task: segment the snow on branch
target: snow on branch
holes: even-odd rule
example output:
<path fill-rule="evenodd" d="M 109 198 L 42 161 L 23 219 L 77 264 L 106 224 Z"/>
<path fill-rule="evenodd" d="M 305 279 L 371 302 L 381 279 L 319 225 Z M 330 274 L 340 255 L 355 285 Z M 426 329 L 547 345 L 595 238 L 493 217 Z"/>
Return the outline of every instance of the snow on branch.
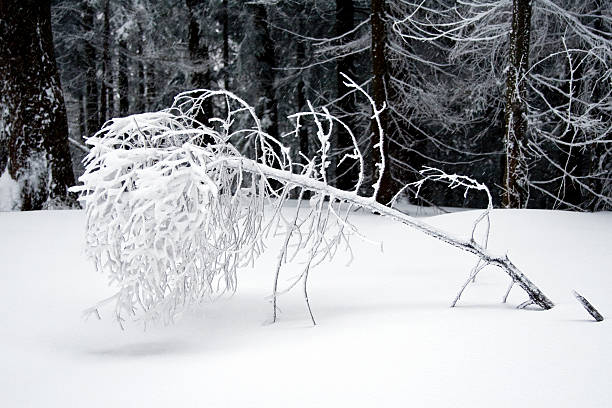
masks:
<path fill-rule="evenodd" d="M 302 164 L 292 163 L 289 148 L 263 131 L 255 110 L 240 98 L 226 91 L 198 90 L 177 95 L 170 109 L 110 120 L 87 144 L 91 146 L 80 186 L 74 187 L 87 211 L 87 249 L 98 271 L 106 275 L 118 292 L 89 311 L 98 314 L 98 307 L 114 302 L 115 317 L 121 325 L 127 319 L 171 321 L 189 306 L 236 290 L 238 268 L 252 264 L 265 249 L 269 237 L 283 235 L 272 291 L 273 321 L 277 318 L 277 297 L 300 283 L 313 322 L 315 322 L 308 300 L 307 283 L 310 270 L 325 260 L 332 259 L 340 248 L 350 249 L 349 238 L 359 233 L 348 218 L 355 206 L 377 212 L 473 254 L 483 263 L 497 265 L 525 290 L 533 302 L 546 309 L 554 305 L 506 258 L 496 257 L 475 241 L 458 238 L 389 207 L 377 203 L 374 196 L 365 197 L 357 194 L 364 179 L 364 156 L 348 126 L 325 109 L 317 110 L 309 104 L 309 111 L 292 115 L 296 134 L 306 119 L 314 123 L 319 144 L 313 155 Z M 325 170 L 329 163 L 330 139 L 334 126 L 346 127 L 353 138 L 354 152 L 343 159 L 355 162 L 362 171 L 355 186 L 347 191 L 329 186 Z M 280 288 L 279 278 L 283 265 L 298 259 L 303 266 L 302 271 L 287 288 Z M 466 177 L 445 175 L 429 168 L 426 179 L 449 179 L 452 185 L 481 190 L 483 186 Z M 203 105 L 208 98 L 224 104 L 225 118 L 209 118 L 205 124 L 195 118 L 202 118 Z M 371 100 L 361 87 L 346 77 L 347 84 Z M 291 190 L 297 190 L 297 205 L 287 206 Z M 380 112 L 373 107 L 373 120 L 378 123 Z M 474 223 L 474 230 L 482 219 L 488 219 L 488 211 Z M 384 136 L 379 125 L 381 150 Z M 306 201 L 304 191 L 313 195 Z"/>

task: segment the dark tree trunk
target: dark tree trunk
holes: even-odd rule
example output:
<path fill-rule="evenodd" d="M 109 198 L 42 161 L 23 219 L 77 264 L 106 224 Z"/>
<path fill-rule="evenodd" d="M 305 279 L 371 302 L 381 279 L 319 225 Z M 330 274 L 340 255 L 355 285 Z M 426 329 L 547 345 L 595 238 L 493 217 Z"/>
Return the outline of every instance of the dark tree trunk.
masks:
<path fill-rule="evenodd" d="M 301 126 L 298 132 L 299 144 L 299 150 L 302 154 L 300 157 L 300 164 L 306 166 L 308 162 L 307 158 L 310 157 L 308 133 L 306 126 Z M 306 105 L 305 84 L 301 73 L 297 85 L 296 99 L 297 111 L 300 112 L 305 111 Z M 301 40 L 298 40 L 296 46 L 296 66 L 302 66 L 305 59 L 305 54 L 304 45 Z M 303 198 L 306 199 L 310 198 L 310 191 L 303 191 Z"/>
<path fill-rule="evenodd" d="M 146 87 L 147 107 L 147 111 L 152 111 L 157 109 L 157 98 L 156 77 L 155 66 L 152 62 L 147 64 L 146 79 L 147 83 Z"/>
<path fill-rule="evenodd" d="M 338 156 L 336 168 L 336 186 L 341 189 L 346 190 L 350 190 L 355 187 L 358 177 L 358 166 L 355 160 L 349 159 L 342 161 L 344 155 L 353 153 L 354 145 L 351 137 L 348 131 L 342 127 L 338 127 L 336 144 Z M 342 116 L 344 121 L 350 129 L 355 129 L 354 123 L 351 119 L 356 111 L 353 95 L 344 96 L 351 90 L 344 84 L 346 81 L 340 74 L 344 74 L 354 79 L 355 75 L 354 70 L 354 61 L 352 56 L 348 55 L 338 59 L 336 68 L 336 72 L 338 107 L 342 112 Z M 335 36 L 339 37 L 353 30 L 354 28 L 354 7 L 353 0 L 336 0 Z M 342 43 L 348 43 L 353 39 L 353 35 L 348 35 L 343 38 Z"/>
<path fill-rule="evenodd" d="M 256 113 L 262 121 L 263 127 L 263 131 L 277 140 L 279 139 L 278 120 L 278 102 L 276 98 L 275 83 L 275 52 L 268 24 L 268 17 L 266 7 L 262 4 L 255 3 L 250 5 L 252 13 L 253 23 L 253 31 L 252 35 L 256 38 L 256 50 L 259 50 L 255 55 L 255 67 L 254 67 L 256 79 L 259 84 L 258 102 L 256 104 Z M 275 153 L 277 157 L 281 156 L 280 146 L 272 144 Z M 275 189 L 280 188 L 281 184 L 273 180 L 271 186 Z M 280 163 L 275 159 L 270 162 L 274 167 L 279 167 Z"/>
<path fill-rule="evenodd" d="M 191 77 L 191 84 L 194 89 L 210 89 L 209 56 L 208 46 L 205 39 L 201 40 L 201 29 L 199 21 L 202 15 L 203 0 L 186 0 L 186 4 L 189 12 L 188 43 L 188 48 L 191 61 L 194 66 L 194 70 Z M 202 105 L 200 112 L 196 115 L 195 119 L 203 125 L 207 125 L 208 119 L 213 117 L 212 104 L 210 100 L 206 100 Z"/>
<path fill-rule="evenodd" d="M 119 96 L 119 116 L 128 116 L 130 108 L 129 103 L 129 71 L 127 53 L 128 51 L 126 39 L 121 39 L 119 42 L 118 68 L 117 79 L 117 84 Z"/>
<path fill-rule="evenodd" d="M 300 151 L 306 157 L 300 157 L 301 164 L 306 165 L 308 161 L 309 153 L 309 149 L 308 132 L 306 126 L 301 126 L 298 133 L 299 141 Z M 299 112 L 305 111 L 306 106 L 305 85 L 301 73 L 300 75 L 297 86 L 296 98 L 297 110 Z M 304 61 L 305 57 L 304 44 L 299 40 L 296 45 L 296 66 L 300 66 Z"/>
<path fill-rule="evenodd" d="M 85 100 L 83 91 L 83 87 L 79 87 L 75 95 L 78 102 L 78 115 L 79 130 L 81 141 L 84 142 L 87 136 L 86 116 L 85 107 Z"/>
<path fill-rule="evenodd" d="M 278 138 L 278 109 L 275 91 L 275 75 L 274 71 L 275 61 L 275 57 L 274 46 L 270 34 L 267 21 L 267 12 L 265 6 L 260 3 L 251 5 L 253 11 L 254 25 L 254 35 L 258 37 L 260 41 L 258 45 L 259 52 L 255 55 L 258 70 L 257 74 L 261 91 L 262 103 L 258 104 L 257 108 L 259 117 L 268 125 L 263 130 L 273 137 Z"/>
<path fill-rule="evenodd" d="M 372 139 L 372 182 L 378 180 L 380 173 L 380 168 L 376 165 L 384 160 L 385 164 L 384 170 L 376 199 L 380 204 L 388 204 L 393 197 L 394 193 L 390 170 L 389 153 L 389 142 L 390 128 L 388 109 L 388 100 L 390 99 L 387 86 L 389 79 L 385 49 L 386 45 L 385 8 L 385 0 L 372 0 L 371 11 L 371 30 L 372 36 L 371 40 L 373 81 L 372 82 L 372 95 L 377 109 L 381 109 L 385 103 L 387 107 L 380 115 L 380 119 L 385 136 L 383 144 L 383 151 L 382 158 L 378 148 L 373 146 L 378 146 L 380 137 L 376 123 L 372 123 L 371 127 Z"/>
<path fill-rule="evenodd" d="M 510 37 L 510 58 L 507 79 L 505 118 L 506 122 L 506 133 L 505 137 L 506 151 L 506 164 L 505 168 L 503 205 L 507 208 L 526 208 L 529 194 L 527 161 L 526 154 L 527 134 L 526 105 L 525 101 L 526 93 L 526 87 L 523 77 L 527 71 L 529 64 L 530 31 L 531 17 L 531 0 L 513 0 L 512 27 Z"/>
<path fill-rule="evenodd" d="M 86 37 L 84 46 L 85 58 L 85 71 L 86 89 L 85 93 L 86 103 L 86 114 L 87 134 L 90 136 L 99 130 L 99 122 L 98 87 L 96 75 L 96 49 L 93 43 L 95 37 L 94 22 L 94 17 L 95 11 L 87 0 L 83 4 L 83 24 Z"/>
<path fill-rule="evenodd" d="M 110 57 L 110 0 L 105 0 L 104 3 L 103 49 L 102 66 L 102 73 L 100 93 L 100 124 L 103 124 L 106 120 L 110 118 L 109 108 L 110 102 L 109 94 L 110 86 L 109 73 L 111 64 Z"/>
<path fill-rule="evenodd" d="M 2 0 L 0 4 L 0 103 L 2 110 L 0 133 L 0 164 L 8 169 L 9 175 L 19 184 L 20 210 L 30 210 L 41 209 L 46 204 L 61 202 L 74 204 L 74 199 L 66 190 L 75 183 L 68 144 L 68 130 L 65 106 L 55 59 L 51 27 L 50 0 Z"/>
<path fill-rule="evenodd" d="M 135 98 L 135 104 L 134 111 L 139 113 L 144 111 L 146 106 L 145 74 L 145 70 L 143 58 L 143 48 L 144 36 L 141 28 L 139 24 L 138 34 L 139 33 L 137 46 L 136 51 L 136 65 L 137 87 L 138 91 Z"/>
<path fill-rule="evenodd" d="M 223 46 L 223 74 L 224 88 L 229 90 L 229 19 L 228 0 L 223 0 L 222 7 L 222 24 Z"/>

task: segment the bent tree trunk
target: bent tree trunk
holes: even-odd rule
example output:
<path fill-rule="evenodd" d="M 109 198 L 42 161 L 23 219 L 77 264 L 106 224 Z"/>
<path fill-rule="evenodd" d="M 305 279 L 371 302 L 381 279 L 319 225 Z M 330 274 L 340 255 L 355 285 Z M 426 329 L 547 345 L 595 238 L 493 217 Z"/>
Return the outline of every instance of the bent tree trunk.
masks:
<path fill-rule="evenodd" d="M 211 78 L 210 78 L 209 55 L 208 45 L 202 35 L 202 30 L 207 29 L 199 24 L 202 17 L 206 13 L 205 4 L 202 0 L 185 0 L 189 15 L 188 38 L 188 46 L 189 56 L 194 67 L 190 80 L 192 88 L 197 89 L 210 88 Z M 206 124 L 209 119 L 213 117 L 213 107 L 211 101 L 204 101 L 201 112 L 197 115 L 195 119 L 202 124 Z"/>
<path fill-rule="evenodd" d="M 0 2 L 0 142 L 0 172 L 7 170 L 11 178 L 17 182 L 18 190 L 11 208 L 25 210 L 35 210 L 53 202 L 75 203 L 67 191 L 68 187 L 75 184 L 68 144 L 68 131 L 66 111 L 54 54 L 51 26 L 50 0 L 7 0 Z"/>
<path fill-rule="evenodd" d="M 303 175 L 299 175 L 267 166 L 245 158 L 227 158 L 226 165 L 283 182 L 283 183 L 296 184 L 314 192 L 330 195 L 330 200 L 337 199 L 345 201 L 375 212 L 411 227 L 464 251 L 474 254 L 486 264 L 497 266 L 510 276 L 513 282 L 521 287 L 527 294 L 532 302 L 546 310 L 553 307 L 554 303 L 513 264 L 507 256 L 500 257 L 493 254 L 473 240 L 466 240 L 452 235 L 437 228 L 380 203 L 369 197 L 360 196 L 353 192 L 345 191 L 332 187 L 325 183 Z"/>

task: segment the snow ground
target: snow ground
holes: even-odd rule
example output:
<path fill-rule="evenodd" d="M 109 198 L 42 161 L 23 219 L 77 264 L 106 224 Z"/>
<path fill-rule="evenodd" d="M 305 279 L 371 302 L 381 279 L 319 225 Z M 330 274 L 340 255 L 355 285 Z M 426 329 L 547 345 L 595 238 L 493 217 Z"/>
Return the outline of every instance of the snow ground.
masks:
<path fill-rule="evenodd" d="M 82 253 L 83 211 L 0 213 L 0 407 L 407 407 L 612 407 L 612 320 L 595 323 L 571 295 L 572 288 L 585 295 L 605 317 L 612 317 L 612 213 L 583 214 L 532 210 L 517 211 L 497 210 L 493 214 L 492 249 L 508 252 L 511 259 L 558 305 L 550 311 L 518 310 L 513 307 L 526 299 L 520 289 L 514 289 L 507 304 L 500 303 L 509 279 L 497 269 L 485 270 L 467 290 L 457 309 L 448 307 L 475 259 L 416 231 L 369 214 L 356 213 L 353 220 L 368 237 L 384 241 L 384 254 L 375 246 L 354 239 L 355 262 L 346 268 L 346 256 L 316 268 L 310 276 L 310 298 L 318 325 L 312 328 L 299 289 L 280 298 L 280 321 L 273 325 L 265 324 L 272 312 L 265 298 L 270 293 L 275 255 L 273 248 L 253 268 L 240 271 L 238 293 L 190 312 L 174 325 L 143 330 L 137 324 L 123 333 L 113 321 L 110 310 L 103 310 L 103 320 L 82 320 L 80 312 L 111 293 L 102 276 L 97 275 Z M 430 223 L 466 235 L 476 212 L 469 211 L 427 218 Z"/>

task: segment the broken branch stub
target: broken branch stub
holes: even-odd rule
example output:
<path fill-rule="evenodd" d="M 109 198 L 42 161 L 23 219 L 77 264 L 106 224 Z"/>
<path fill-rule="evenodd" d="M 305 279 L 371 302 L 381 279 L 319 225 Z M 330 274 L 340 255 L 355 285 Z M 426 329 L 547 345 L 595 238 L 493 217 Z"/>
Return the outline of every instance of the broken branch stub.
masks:
<path fill-rule="evenodd" d="M 589 301 L 574 290 L 573 293 L 576 298 L 582 305 L 589 314 L 598 322 L 602 321 L 605 319 L 603 317 L 598 311 Z"/>

